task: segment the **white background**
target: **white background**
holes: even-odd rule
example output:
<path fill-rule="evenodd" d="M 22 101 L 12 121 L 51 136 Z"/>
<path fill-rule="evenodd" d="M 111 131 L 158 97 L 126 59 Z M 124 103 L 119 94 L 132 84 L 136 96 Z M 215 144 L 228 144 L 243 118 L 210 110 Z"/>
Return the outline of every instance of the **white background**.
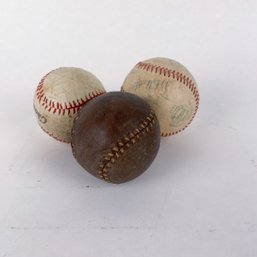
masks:
<path fill-rule="evenodd" d="M 257 257 L 257 118 L 257 0 L 158 0 L 125 1 L 119 0 L 92 1 L 72 0 L 0 0 L 0 130 L 1 134 L 0 163 L 0 257 L 97 257 L 101 256 L 114 257 Z M 119 89 L 127 73 L 138 61 L 157 56 L 169 57 L 182 63 L 192 72 L 198 83 L 201 95 L 200 108 L 195 120 L 184 132 L 169 138 L 163 138 L 158 156 L 148 171 L 133 181 L 120 185 L 107 184 L 91 176 L 78 165 L 72 156 L 70 146 L 56 141 L 44 134 L 37 124 L 32 107 L 32 102 L 34 91 L 41 77 L 51 70 L 61 66 L 81 67 L 95 74 L 103 83 L 108 91 Z"/>

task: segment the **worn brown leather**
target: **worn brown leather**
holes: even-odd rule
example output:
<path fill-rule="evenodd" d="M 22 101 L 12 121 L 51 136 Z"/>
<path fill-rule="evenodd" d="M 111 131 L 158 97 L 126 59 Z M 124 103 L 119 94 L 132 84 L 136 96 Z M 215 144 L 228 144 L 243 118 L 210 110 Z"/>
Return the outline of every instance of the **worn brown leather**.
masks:
<path fill-rule="evenodd" d="M 117 183 L 121 183 L 126 182 L 135 178 L 144 172 L 150 165 L 154 159 L 158 151 L 160 143 L 160 129 L 158 120 L 148 104 L 144 100 L 137 96 L 130 93 L 120 92 L 111 92 L 104 95 L 96 97 L 83 107 L 75 120 L 72 132 L 72 147 L 73 153 L 80 165 L 93 175 L 108 182 Z"/>

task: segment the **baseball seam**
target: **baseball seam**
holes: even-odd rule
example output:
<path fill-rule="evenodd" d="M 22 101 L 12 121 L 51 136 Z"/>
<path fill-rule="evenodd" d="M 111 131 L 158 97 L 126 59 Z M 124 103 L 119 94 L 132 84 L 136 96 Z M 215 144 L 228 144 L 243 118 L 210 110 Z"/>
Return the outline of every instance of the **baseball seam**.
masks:
<path fill-rule="evenodd" d="M 122 138 L 122 139 L 118 140 L 112 149 L 105 155 L 104 156 L 102 161 L 100 165 L 99 164 L 100 171 L 99 169 L 98 175 L 99 177 L 107 182 L 111 182 L 109 171 L 112 166 L 121 156 L 125 154 L 128 149 L 139 140 L 141 136 L 146 134 L 153 126 L 155 122 L 155 118 L 153 112 L 151 111 L 149 115 L 140 123 L 138 127 L 134 129 Z"/>
<path fill-rule="evenodd" d="M 51 133 L 44 128 L 39 124 L 40 128 L 47 134 L 51 137 L 59 141 L 65 143 L 69 143 L 67 144 L 71 143 L 63 139 L 61 139 L 57 137 L 52 133 Z"/>
<path fill-rule="evenodd" d="M 192 117 L 188 123 L 182 128 L 179 130 L 172 132 L 166 133 L 162 132 L 160 136 L 168 136 L 176 134 L 184 130 L 191 123 L 197 112 L 199 105 L 199 101 L 200 97 L 199 96 L 199 92 L 196 86 L 192 80 L 187 76 L 182 73 L 175 70 L 169 69 L 165 67 L 152 64 L 150 63 L 140 62 L 135 66 L 139 69 L 144 70 L 148 72 L 154 73 L 165 76 L 166 77 L 174 79 L 180 82 L 190 90 L 194 97 L 195 101 L 195 109 L 193 113 Z"/>
<path fill-rule="evenodd" d="M 45 80 L 49 74 L 56 70 L 53 70 L 44 76 L 39 83 L 39 84 L 36 90 L 36 98 L 47 111 L 57 115 L 74 114 L 78 112 L 83 105 L 93 98 L 102 94 L 106 92 L 105 91 L 97 90 L 94 91 L 89 93 L 88 95 L 83 98 L 78 99 L 65 103 L 61 103 L 57 101 L 51 100 L 48 99 L 45 95 L 44 88 L 44 84 Z"/>

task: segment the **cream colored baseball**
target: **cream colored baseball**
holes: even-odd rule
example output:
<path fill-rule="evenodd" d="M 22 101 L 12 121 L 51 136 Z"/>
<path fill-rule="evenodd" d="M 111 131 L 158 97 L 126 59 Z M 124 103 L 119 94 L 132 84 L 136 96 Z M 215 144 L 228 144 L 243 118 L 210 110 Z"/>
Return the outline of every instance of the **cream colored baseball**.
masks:
<path fill-rule="evenodd" d="M 160 123 L 161 132 L 161 136 L 168 136 L 176 134 L 185 129 L 192 121 L 198 109 L 199 103 L 199 94 L 196 82 L 190 72 L 181 64 L 171 59 L 158 57 L 139 62 L 130 72 L 123 83 L 121 90 L 135 94 L 147 101 L 155 112 Z"/>
<path fill-rule="evenodd" d="M 50 72 L 42 78 L 36 90 L 33 103 L 38 122 L 40 126 L 47 134 L 60 141 L 70 143 L 71 139 L 71 130 L 73 125 L 73 121 L 81 107 L 85 105 L 91 99 L 106 92 L 102 84 L 94 75 L 87 71 L 79 68 L 69 67 L 62 67 Z"/>

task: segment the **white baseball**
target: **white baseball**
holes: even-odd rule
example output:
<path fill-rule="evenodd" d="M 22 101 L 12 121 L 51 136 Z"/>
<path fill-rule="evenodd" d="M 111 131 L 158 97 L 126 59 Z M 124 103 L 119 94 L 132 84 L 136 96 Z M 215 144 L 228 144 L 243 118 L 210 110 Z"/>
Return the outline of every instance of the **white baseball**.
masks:
<path fill-rule="evenodd" d="M 71 137 L 71 130 L 73 125 L 73 121 L 78 111 L 91 99 L 101 94 L 105 93 L 105 89 L 99 80 L 92 74 L 80 68 L 66 67 L 62 67 L 50 72 L 42 78 L 36 90 L 34 97 L 34 109 L 37 116 L 37 119 L 40 126 L 47 134 L 60 141 L 70 143 Z"/>
<path fill-rule="evenodd" d="M 199 103 L 199 94 L 196 82 L 190 72 L 181 64 L 173 60 L 166 58 L 153 58 L 138 63 L 130 72 L 123 83 L 121 90 L 135 94 L 147 101 L 155 112 L 160 123 L 161 132 L 161 136 L 168 136 L 176 134 L 186 128 L 192 121 L 198 109 Z"/>

